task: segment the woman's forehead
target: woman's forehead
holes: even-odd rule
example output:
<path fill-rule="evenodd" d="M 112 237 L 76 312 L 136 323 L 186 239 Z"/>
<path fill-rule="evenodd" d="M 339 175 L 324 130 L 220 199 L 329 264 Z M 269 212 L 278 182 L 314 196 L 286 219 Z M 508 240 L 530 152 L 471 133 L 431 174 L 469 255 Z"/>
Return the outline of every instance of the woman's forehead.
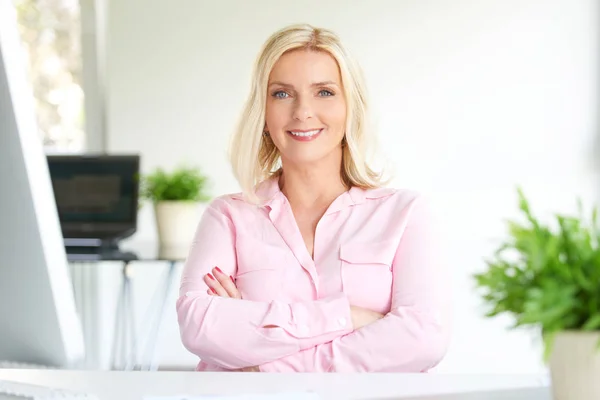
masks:
<path fill-rule="evenodd" d="M 283 54 L 274 66 L 269 78 L 269 82 L 277 82 L 290 85 L 301 84 L 306 84 L 311 85 L 317 83 L 332 82 L 340 85 L 340 76 L 339 67 L 334 57 L 330 54 L 324 51 L 302 50 L 295 50 Z"/>

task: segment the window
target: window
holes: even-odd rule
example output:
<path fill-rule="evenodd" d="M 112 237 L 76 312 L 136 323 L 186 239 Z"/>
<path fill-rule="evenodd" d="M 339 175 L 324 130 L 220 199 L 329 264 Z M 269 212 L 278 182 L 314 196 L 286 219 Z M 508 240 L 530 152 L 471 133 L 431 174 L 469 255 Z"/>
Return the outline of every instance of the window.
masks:
<path fill-rule="evenodd" d="M 17 13 L 19 27 L 28 67 L 28 75 L 33 91 L 40 137 L 47 151 L 69 153 L 85 151 L 84 116 L 84 95 L 82 87 L 82 66 L 80 10 L 78 0 L 13 0 Z"/>

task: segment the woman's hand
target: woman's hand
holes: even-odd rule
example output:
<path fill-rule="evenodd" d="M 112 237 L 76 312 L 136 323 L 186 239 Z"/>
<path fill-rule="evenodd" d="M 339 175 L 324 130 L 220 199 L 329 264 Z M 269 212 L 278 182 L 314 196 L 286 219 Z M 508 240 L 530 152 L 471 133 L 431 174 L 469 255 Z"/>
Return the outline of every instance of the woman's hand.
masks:
<path fill-rule="evenodd" d="M 251 367 L 247 367 L 236 370 L 233 371 L 235 372 L 260 372 L 260 371 L 259 367 L 255 366 Z"/>
<path fill-rule="evenodd" d="M 210 295 L 216 295 L 222 297 L 226 297 L 240 299 L 242 298 L 241 295 L 236 286 L 234 280 L 232 276 L 229 276 L 224 273 L 217 267 L 212 269 L 212 274 L 206 274 L 204 277 L 204 281 L 209 288 L 206 292 Z"/>
<path fill-rule="evenodd" d="M 354 330 L 359 329 L 376 321 L 384 317 L 384 315 L 374 311 L 367 309 L 355 306 L 351 306 L 351 317 Z"/>

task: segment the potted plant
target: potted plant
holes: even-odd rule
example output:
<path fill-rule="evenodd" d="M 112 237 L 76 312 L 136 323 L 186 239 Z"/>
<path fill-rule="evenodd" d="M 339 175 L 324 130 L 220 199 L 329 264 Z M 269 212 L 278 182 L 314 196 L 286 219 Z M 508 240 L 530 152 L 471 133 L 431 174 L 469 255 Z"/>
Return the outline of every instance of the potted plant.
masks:
<path fill-rule="evenodd" d="M 209 179 L 201 173 L 200 169 L 182 166 L 169 173 L 161 168 L 155 169 L 152 173 L 142 176 L 140 192 L 140 197 L 153 202 L 160 252 L 162 257 L 182 259 L 186 256 L 198 223 L 201 210 L 201 205 L 210 199 L 207 190 Z"/>
<path fill-rule="evenodd" d="M 519 188 L 519 208 L 524 218 L 522 222 L 508 221 L 509 234 L 507 239 L 486 262 L 487 267 L 485 271 L 474 275 L 477 289 L 482 291 L 483 302 L 490 308 L 485 316 L 490 317 L 505 313 L 514 317 L 515 323 L 511 328 L 532 327 L 539 329 L 544 343 L 544 362 L 549 364 L 554 400 L 600 400 L 600 231 L 595 207 L 589 220 L 584 219 L 582 203 L 578 201 L 578 216 L 553 215 L 554 226 L 542 223 L 532 214 L 528 201 Z"/>

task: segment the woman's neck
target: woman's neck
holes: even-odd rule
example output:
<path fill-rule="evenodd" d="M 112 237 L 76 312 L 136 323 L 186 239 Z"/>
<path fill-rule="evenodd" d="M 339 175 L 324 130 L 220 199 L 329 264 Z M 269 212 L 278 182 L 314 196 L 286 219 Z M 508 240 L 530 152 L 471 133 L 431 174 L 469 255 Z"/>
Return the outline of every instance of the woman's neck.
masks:
<path fill-rule="evenodd" d="M 314 166 L 301 168 L 287 166 L 284 170 L 278 182 L 283 193 L 287 198 L 293 208 L 309 209 L 315 207 L 328 207 L 336 198 L 349 189 L 343 182 L 341 175 L 341 169 L 339 168 L 334 172 L 329 168 L 325 169 L 318 166 Z"/>

